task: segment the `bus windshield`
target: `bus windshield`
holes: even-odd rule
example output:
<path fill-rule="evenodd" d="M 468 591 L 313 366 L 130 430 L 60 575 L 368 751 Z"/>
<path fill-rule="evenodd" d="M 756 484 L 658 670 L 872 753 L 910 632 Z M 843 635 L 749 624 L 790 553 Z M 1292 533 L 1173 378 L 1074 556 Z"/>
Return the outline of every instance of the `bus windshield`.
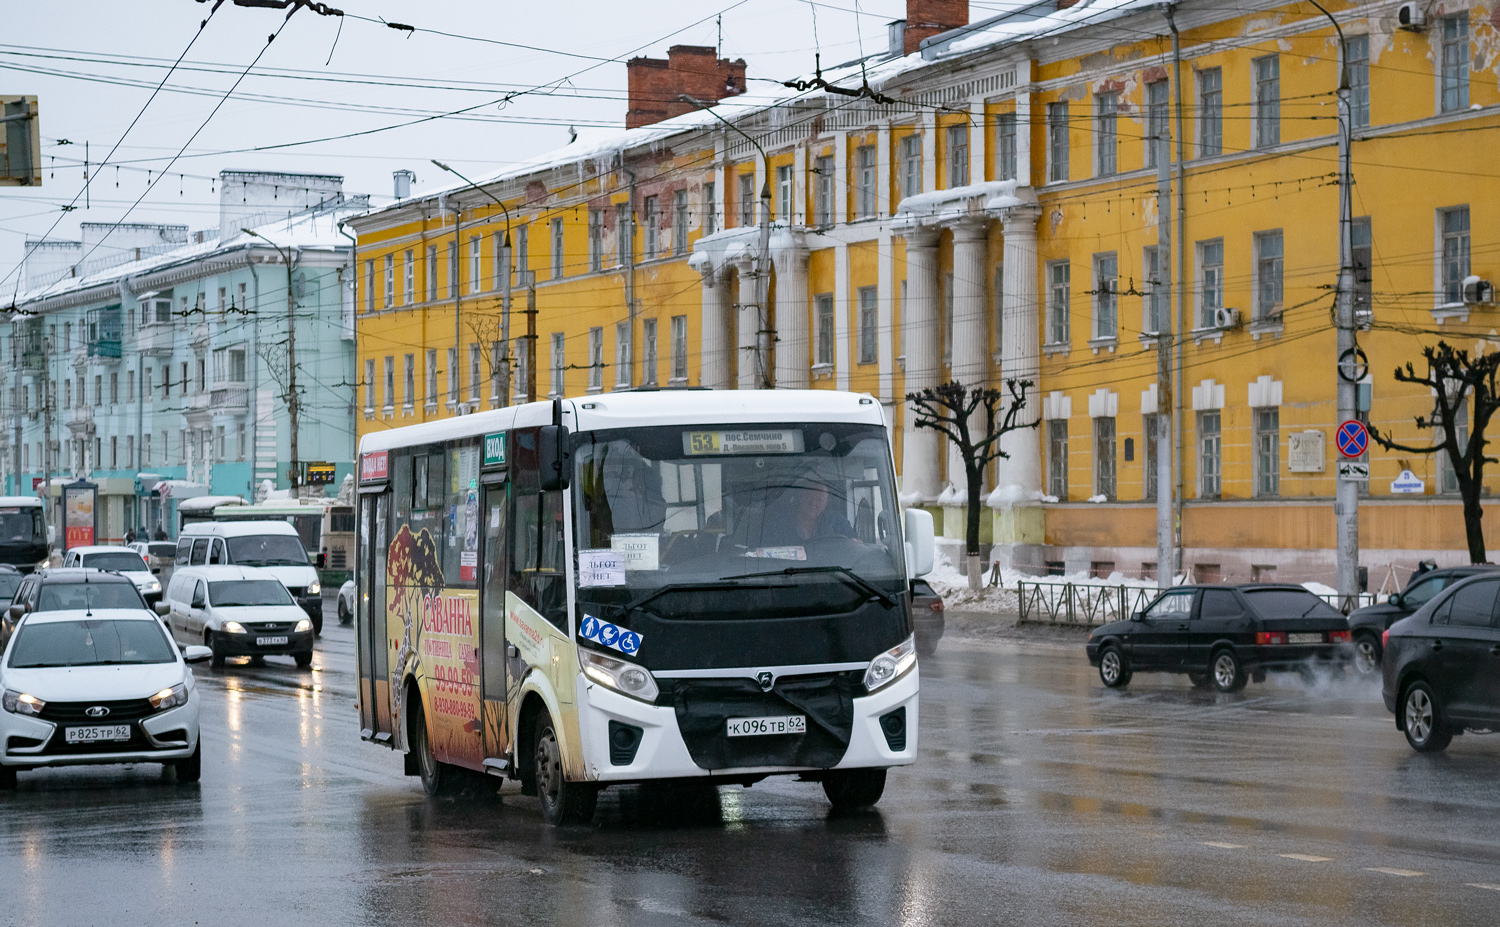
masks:
<path fill-rule="evenodd" d="M 43 534 L 41 509 L 37 507 L 2 507 L 0 511 L 0 541 L 18 541 L 29 542 L 42 539 Z"/>
<path fill-rule="evenodd" d="M 886 431 L 882 426 L 846 423 L 733 426 L 670 426 L 581 433 L 576 440 L 576 505 L 580 588 L 587 595 L 619 590 L 610 600 L 634 599 L 657 590 L 767 582 L 759 574 L 774 575 L 782 587 L 816 584 L 846 586 L 851 608 L 864 598 L 859 586 L 872 583 L 888 593 L 904 583 L 904 562 Z"/>

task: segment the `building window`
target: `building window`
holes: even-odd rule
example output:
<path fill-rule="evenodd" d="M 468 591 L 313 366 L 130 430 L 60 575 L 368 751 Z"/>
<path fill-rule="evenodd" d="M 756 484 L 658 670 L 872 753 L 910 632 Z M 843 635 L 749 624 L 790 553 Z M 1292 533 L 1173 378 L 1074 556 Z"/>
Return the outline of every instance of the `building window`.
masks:
<path fill-rule="evenodd" d="M 673 253 L 680 256 L 686 252 L 688 232 L 688 214 L 687 193 L 686 189 L 679 189 L 673 193 Z"/>
<path fill-rule="evenodd" d="M 1280 143 L 1279 120 L 1280 89 L 1279 84 L 1279 56 L 1271 55 L 1254 59 L 1252 63 L 1255 83 L 1252 114 L 1255 126 L 1255 146 L 1260 148 L 1273 146 Z"/>
<path fill-rule="evenodd" d="M 1463 302 L 1463 281 L 1470 273 L 1470 218 L 1468 206 L 1440 210 L 1441 248 L 1441 270 L 1443 290 L 1443 303 L 1456 304 Z"/>
<path fill-rule="evenodd" d="M 386 254 L 384 258 L 384 279 L 383 308 L 390 309 L 394 304 L 395 281 L 394 272 L 394 254 Z"/>
<path fill-rule="evenodd" d="M 395 362 L 393 356 L 384 356 L 384 409 L 388 412 L 394 409 L 396 396 L 395 383 Z"/>
<path fill-rule="evenodd" d="M 1116 338 L 1118 334 L 1117 295 L 1118 273 L 1118 261 L 1114 252 L 1094 256 L 1094 326 L 1093 335 L 1094 339 Z"/>
<path fill-rule="evenodd" d="M 1259 320 L 1275 319 L 1279 317 L 1283 304 L 1283 236 L 1280 230 L 1254 234 L 1256 286 L 1255 318 Z"/>
<path fill-rule="evenodd" d="M 1161 265 L 1161 249 L 1157 246 L 1148 246 L 1143 249 L 1143 326 L 1145 334 L 1154 334 L 1167 330 L 1170 289 L 1166 282 L 1166 268 Z"/>
<path fill-rule="evenodd" d="M 672 368 L 671 377 L 674 382 L 686 382 L 688 378 L 688 351 L 687 318 L 684 314 L 671 317 L 672 359 Z"/>
<path fill-rule="evenodd" d="M 658 197 L 653 195 L 645 198 L 643 206 L 644 236 L 643 235 L 644 260 L 652 260 L 659 256 L 659 230 Z"/>
<path fill-rule="evenodd" d="M 615 214 L 617 254 L 616 258 L 617 266 L 627 266 L 633 263 L 634 253 L 633 230 L 633 212 L 630 203 L 621 203 L 616 205 Z"/>
<path fill-rule="evenodd" d="M 858 363 L 863 364 L 873 364 L 877 361 L 878 330 L 877 287 L 860 287 L 857 292 L 858 304 L 859 338 Z"/>
<path fill-rule="evenodd" d="M 1170 136 L 1169 116 L 1170 112 L 1169 99 L 1170 84 L 1166 79 L 1148 82 L 1146 86 L 1145 137 L 1144 165 L 1149 168 L 1154 168 L 1164 161 L 1170 161 L 1167 153 Z"/>
<path fill-rule="evenodd" d="M 834 218 L 834 197 L 836 170 L 834 159 L 830 155 L 816 158 L 814 169 L 816 180 L 815 213 L 814 224 L 821 226 L 831 225 Z"/>
<path fill-rule="evenodd" d="M 481 236 L 471 236 L 469 240 L 469 293 L 476 294 L 481 291 L 482 273 Z"/>
<path fill-rule="evenodd" d="M 119 387 L 118 372 L 111 372 L 109 376 L 109 395 L 111 404 L 117 404 L 119 401 Z"/>
<path fill-rule="evenodd" d="M 565 266 L 564 237 L 563 220 L 559 218 L 553 218 L 550 223 L 551 275 L 553 280 L 562 279 L 565 275 Z"/>
<path fill-rule="evenodd" d="M 872 218 L 876 212 L 876 149 L 872 146 L 860 146 L 856 151 L 856 218 Z"/>
<path fill-rule="evenodd" d="M 118 437 L 111 435 L 109 448 L 110 450 L 110 469 L 118 469 L 119 465 L 118 452 Z M 219 426 L 220 433 L 222 433 L 223 426 Z"/>
<path fill-rule="evenodd" d="M 967 124 L 948 127 L 946 135 L 948 171 L 948 189 L 968 185 L 970 177 L 969 133 Z"/>
<path fill-rule="evenodd" d="M 246 454 L 246 427 L 244 423 L 238 423 L 236 426 L 236 461 L 244 461 Z"/>
<path fill-rule="evenodd" d="M 226 431 L 225 426 L 220 425 L 215 427 L 214 438 L 214 460 L 218 462 L 223 462 L 227 460 L 226 449 Z M 111 451 L 112 458 L 114 454 L 114 442 L 112 438 Z"/>
<path fill-rule="evenodd" d="M 1470 58 L 1468 28 L 1468 10 L 1456 15 L 1441 18 L 1440 54 L 1441 78 L 1441 111 L 1449 112 L 1467 109 L 1469 105 L 1469 72 Z"/>
<path fill-rule="evenodd" d="M 415 301 L 415 269 L 414 252 L 409 249 L 403 253 L 402 288 L 404 305 L 412 305 Z"/>
<path fill-rule="evenodd" d="M 1158 439 L 1157 432 L 1159 425 L 1158 414 L 1148 413 L 1142 415 L 1142 456 L 1144 464 L 1143 483 L 1143 501 L 1155 501 L 1158 487 L 1157 460 Z"/>
<path fill-rule="evenodd" d="M 407 410 L 411 410 L 415 404 L 415 367 L 414 354 L 408 352 L 404 357 L 404 383 L 403 404 Z"/>
<path fill-rule="evenodd" d="M 438 399 L 438 382 L 437 353 L 436 349 L 428 349 L 426 353 L 425 376 L 425 404 L 429 406 L 436 406 Z"/>
<path fill-rule="evenodd" d="M 616 352 L 615 357 L 616 377 L 615 384 L 616 388 L 628 387 L 632 385 L 632 372 L 633 356 L 632 352 L 633 328 L 630 321 L 616 323 Z"/>
<path fill-rule="evenodd" d="M 588 226 L 589 268 L 591 272 L 598 272 L 602 270 L 603 228 L 603 210 L 594 209 L 589 211 Z M 553 275 L 555 279 L 558 275 L 558 264 L 554 257 Z"/>
<path fill-rule="evenodd" d="M 1198 128 L 1199 158 L 1222 154 L 1222 77 L 1220 68 L 1203 69 L 1198 74 Z"/>
<path fill-rule="evenodd" d="M 515 271 L 523 275 L 527 274 L 529 270 L 529 226 L 521 225 L 516 229 L 513 242 L 514 250 L 514 256 L 513 263 Z M 524 275 L 521 280 L 528 280 Z M 497 287 L 500 281 L 497 277 Z"/>
<path fill-rule="evenodd" d="M 367 414 L 372 413 L 376 405 L 375 398 L 375 360 L 366 358 L 364 383 L 365 397 L 364 409 Z"/>
<path fill-rule="evenodd" d="M 1070 267 L 1069 261 L 1051 261 L 1047 266 L 1047 276 L 1049 291 L 1048 303 L 1047 340 L 1048 344 L 1066 344 L 1069 339 Z"/>
<path fill-rule="evenodd" d="M 647 318 L 642 320 L 643 330 L 642 385 L 657 386 L 657 363 L 658 359 L 657 348 L 658 322 L 657 318 Z"/>
<path fill-rule="evenodd" d="M 505 232 L 495 232 L 492 236 L 492 272 L 493 284 L 494 288 L 500 288 L 503 281 L 509 279 L 510 269 L 505 266 L 505 251 L 504 238 Z"/>
<path fill-rule="evenodd" d="M 1369 36 L 1350 36 L 1346 40 L 1348 74 L 1350 83 L 1350 107 L 1351 125 L 1356 128 L 1370 126 L 1369 46 Z"/>
<path fill-rule="evenodd" d="M 365 294 L 366 298 L 365 303 L 367 312 L 373 312 L 375 308 L 374 294 L 375 292 L 375 279 L 374 262 L 368 259 L 365 263 Z"/>
<path fill-rule="evenodd" d="M 1255 493 L 1256 497 L 1273 497 L 1279 495 L 1279 408 L 1272 406 L 1254 408 L 1254 434 L 1255 472 L 1254 477 Z"/>
<path fill-rule="evenodd" d="M 1216 410 L 1197 412 L 1199 464 L 1199 498 L 1219 498 L 1221 491 L 1221 413 Z"/>
<path fill-rule="evenodd" d="M 1116 422 L 1113 417 L 1101 416 L 1093 419 L 1095 469 L 1095 495 L 1102 495 L 1109 501 L 1115 501 L 1116 495 Z"/>
<path fill-rule="evenodd" d="M 1048 494 L 1061 501 L 1066 501 L 1068 496 L 1068 423 L 1066 419 L 1049 419 L 1047 423 L 1048 461 Z"/>
<path fill-rule="evenodd" d="M 1000 180 L 1017 180 L 1017 133 L 1015 113 L 1005 113 L 997 116 L 996 147 L 996 177 Z"/>
<path fill-rule="evenodd" d="M 1216 310 L 1223 308 L 1223 247 L 1222 238 L 1198 243 L 1198 259 L 1200 270 L 1200 289 L 1199 293 L 1200 311 L 1200 328 L 1213 328 L 1216 321 Z"/>
<path fill-rule="evenodd" d="M 789 166 L 778 166 L 775 173 L 776 181 L 776 221 L 789 225 L 793 222 L 793 168 Z"/>
<path fill-rule="evenodd" d="M 514 364 L 515 378 L 515 394 L 512 401 L 525 401 L 530 399 L 531 385 L 531 362 L 530 353 L 534 348 L 534 340 L 526 339 L 528 350 L 524 351 L 517 351 Z M 500 404 L 496 400 L 491 407 L 496 407 Z"/>
<path fill-rule="evenodd" d="M 755 205 L 754 176 L 753 172 L 743 172 L 738 175 L 738 195 L 739 227 L 749 227 L 755 225 Z"/>
<path fill-rule="evenodd" d="M 469 358 L 469 399 L 477 403 L 481 397 L 482 368 L 481 359 L 481 346 L 477 343 L 470 343 L 468 351 Z"/>
<path fill-rule="evenodd" d="M 915 134 L 905 136 L 900 140 L 899 149 L 901 189 L 903 197 L 909 197 L 922 192 L 922 136 Z"/>
<path fill-rule="evenodd" d="M 603 332 L 602 327 L 594 327 L 589 329 L 589 361 L 588 390 L 593 391 L 598 391 L 602 389 L 603 364 Z"/>
<path fill-rule="evenodd" d="M 1069 104 L 1065 102 L 1047 104 L 1048 154 L 1048 182 L 1063 182 L 1069 179 L 1069 167 L 1068 163 L 1070 135 L 1069 128 Z"/>
<path fill-rule="evenodd" d="M 717 223 L 718 219 L 716 197 L 716 182 L 704 182 L 703 187 L 703 235 L 715 234 L 718 228 Z"/>
<path fill-rule="evenodd" d="M 135 459 L 135 436 L 126 436 L 126 449 L 124 465 L 127 468 L 132 468 L 136 466 Z M 243 429 L 242 423 L 239 427 Z"/>
<path fill-rule="evenodd" d="M 1354 279 L 1354 306 L 1357 319 L 1371 319 L 1373 310 L 1372 299 L 1372 257 L 1372 228 L 1369 216 L 1353 219 L 1351 232 L 1352 242 L 1352 259 Z"/>
<path fill-rule="evenodd" d="M 834 362 L 835 325 L 833 296 L 829 294 L 818 294 L 815 298 L 815 339 L 814 364 L 831 367 Z"/>
<path fill-rule="evenodd" d="M 427 249 L 424 270 L 426 281 L 426 301 L 431 302 L 437 300 L 438 286 L 437 255 L 437 245 L 430 245 Z"/>
<path fill-rule="evenodd" d="M 1118 137 L 1117 130 L 1118 94 L 1112 92 L 1095 95 L 1095 106 L 1096 176 L 1112 175 L 1117 172 L 1117 151 Z"/>
<path fill-rule="evenodd" d="M 551 343 L 550 384 L 549 395 L 553 397 L 559 397 L 563 395 L 564 389 L 565 348 L 565 336 L 563 332 L 551 333 Z"/>

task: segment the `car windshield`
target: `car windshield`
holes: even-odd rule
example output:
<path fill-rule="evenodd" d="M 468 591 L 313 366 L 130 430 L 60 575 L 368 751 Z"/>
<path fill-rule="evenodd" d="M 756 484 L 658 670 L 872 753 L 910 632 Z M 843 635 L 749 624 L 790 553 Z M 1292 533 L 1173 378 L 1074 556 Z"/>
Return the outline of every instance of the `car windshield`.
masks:
<path fill-rule="evenodd" d="M 110 582 L 85 582 L 44 583 L 40 593 L 36 612 L 75 610 L 124 609 L 142 609 L 146 607 L 134 585 L 121 579 Z"/>
<path fill-rule="evenodd" d="M 1245 594 L 1258 614 L 1266 618 L 1296 618 L 1301 617 L 1324 618 L 1342 618 L 1342 614 L 1322 599 L 1307 590 L 1273 589 L 1259 590 L 1246 590 Z"/>
<path fill-rule="evenodd" d="M 43 533 L 41 525 L 41 508 L 0 507 L 0 540 L 21 541 L 32 541 L 40 538 Z"/>
<path fill-rule="evenodd" d="M 213 606 L 224 607 L 257 606 L 280 606 L 293 604 L 288 592 L 280 582 L 275 580 L 238 580 L 209 582 L 209 601 Z"/>
<path fill-rule="evenodd" d="M 0 600 L 8 602 L 12 599 L 21 582 L 21 576 L 17 574 L 0 573 Z"/>
<path fill-rule="evenodd" d="M 9 665 L 13 668 L 27 668 L 129 664 L 151 664 L 176 662 L 176 650 L 166 638 L 158 623 L 150 620 L 79 620 L 22 624 L 13 646 Z"/>
<path fill-rule="evenodd" d="M 251 535 L 253 536 L 232 537 L 227 540 L 231 561 L 236 564 L 254 566 L 308 565 L 306 553 L 299 538 L 285 535 Z"/>
<path fill-rule="evenodd" d="M 86 568 L 127 572 L 140 572 L 149 569 L 139 554 L 128 552 L 104 552 L 87 554 L 82 555 L 82 566 Z"/>

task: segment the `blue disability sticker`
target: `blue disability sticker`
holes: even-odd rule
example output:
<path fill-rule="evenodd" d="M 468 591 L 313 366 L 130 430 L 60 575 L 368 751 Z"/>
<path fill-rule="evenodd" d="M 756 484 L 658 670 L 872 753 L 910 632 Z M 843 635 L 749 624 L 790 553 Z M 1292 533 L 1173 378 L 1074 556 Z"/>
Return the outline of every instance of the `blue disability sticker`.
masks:
<path fill-rule="evenodd" d="M 585 638 L 629 655 L 638 654 L 643 638 L 637 633 L 601 620 L 593 616 L 585 615 L 579 633 Z"/>

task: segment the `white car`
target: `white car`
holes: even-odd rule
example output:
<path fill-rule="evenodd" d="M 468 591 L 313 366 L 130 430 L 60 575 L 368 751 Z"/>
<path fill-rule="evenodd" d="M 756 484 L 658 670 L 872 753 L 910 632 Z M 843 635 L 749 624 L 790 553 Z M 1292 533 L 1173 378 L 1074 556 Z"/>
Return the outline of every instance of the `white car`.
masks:
<path fill-rule="evenodd" d="M 222 668 L 227 657 L 247 656 L 258 662 L 268 655 L 291 655 L 300 669 L 310 667 L 314 656 L 314 623 L 271 570 L 250 567 L 218 565 L 178 567 L 173 576 L 166 595 L 168 626 L 174 638 L 184 644 L 202 644 L 211 648 L 213 669 Z"/>
<path fill-rule="evenodd" d="M 126 546 L 100 546 L 73 547 L 65 554 L 62 566 L 66 568 L 81 568 L 107 570 L 119 573 L 129 578 L 150 605 L 162 599 L 162 585 L 157 576 L 158 570 L 151 567 L 143 554 Z"/>
<path fill-rule="evenodd" d="M 348 625 L 353 622 L 355 611 L 355 585 L 354 580 L 350 579 L 343 584 L 338 592 L 337 605 L 338 621 L 340 625 Z"/>
<path fill-rule="evenodd" d="M 180 653 L 157 616 L 142 609 L 99 609 L 37 611 L 24 616 L 0 658 L 0 741 L 0 790 L 15 788 L 18 772 L 42 767 L 159 762 L 174 767 L 178 782 L 196 782 L 200 778 L 199 703 L 192 674 L 186 664 L 210 658 L 208 648 L 190 647 Z"/>

